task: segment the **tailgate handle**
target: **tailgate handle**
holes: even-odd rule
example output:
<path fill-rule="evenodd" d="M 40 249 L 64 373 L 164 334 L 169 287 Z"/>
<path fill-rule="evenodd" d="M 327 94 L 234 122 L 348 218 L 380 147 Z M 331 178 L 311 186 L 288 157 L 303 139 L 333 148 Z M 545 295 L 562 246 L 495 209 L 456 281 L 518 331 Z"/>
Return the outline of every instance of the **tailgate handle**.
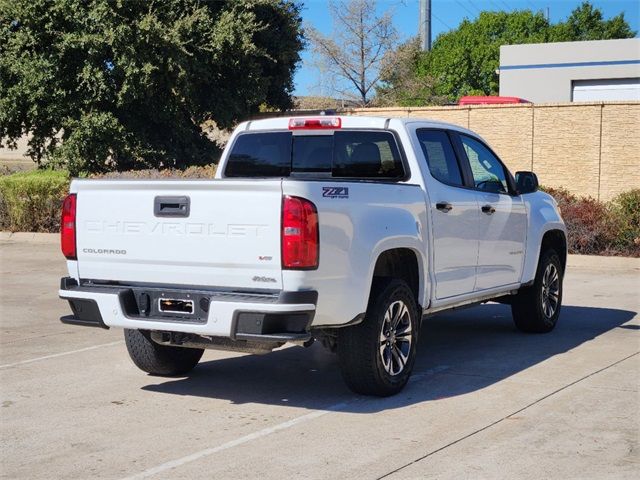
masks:
<path fill-rule="evenodd" d="M 154 198 L 154 215 L 157 217 L 188 217 L 190 212 L 190 198 L 187 196 L 159 196 Z"/>

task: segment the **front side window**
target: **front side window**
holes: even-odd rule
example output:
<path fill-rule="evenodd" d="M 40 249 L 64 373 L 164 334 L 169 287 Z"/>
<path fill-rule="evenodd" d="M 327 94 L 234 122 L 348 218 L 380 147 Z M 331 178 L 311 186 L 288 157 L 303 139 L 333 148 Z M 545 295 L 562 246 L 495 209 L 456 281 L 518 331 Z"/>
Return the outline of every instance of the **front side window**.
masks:
<path fill-rule="evenodd" d="M 457 186 L 463 186 L 462 176 L 456 156 L 449 138 L 445 131 L 437 130 L 429 130 L 421 129 L 416 132 L 421 148 L 427 162 L 431 175 L 436 179 L 446 184 Z"/>
<path fill-rule="evenodd" d="M 330 134 L 314 134 L 294 135 L 290 132 L 253 132 L 240 134 L 234 142 L 226 166 L 225 177 L 287 177 L 292 174 L 319 174 L 336 178 L 399 179 L 404 177 L 405 172 L 401 157 L 394 135 L 387 131 L 338 130 Z"/>
<path fill-rule="evenodd" d="M 502 164 L 498 159 L 487 147 L 477 140 L 471 137 L 464 135 L 459 135 L 471 168 L 475 188 L 485 191 L 495 193 L 508 193 L 508 184 L 505 170 Z"/>

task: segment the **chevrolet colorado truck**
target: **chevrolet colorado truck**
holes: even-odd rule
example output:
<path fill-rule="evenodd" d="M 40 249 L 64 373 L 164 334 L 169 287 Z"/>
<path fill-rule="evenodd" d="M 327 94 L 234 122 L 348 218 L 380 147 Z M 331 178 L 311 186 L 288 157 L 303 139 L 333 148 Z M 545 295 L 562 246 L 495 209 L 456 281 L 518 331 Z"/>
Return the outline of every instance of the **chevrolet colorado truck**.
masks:
<path fill-rule="evenodd" d="M 73 180 L 62 211 L 61 244 L 70 275 L 62 279 L 59 296 L 69 302 L 73 314 L 60 318 L 63 323 L 105 328 L 122 327 L 129 354 L 139 369 L 154 375 L 184 375 L 196 366 L 206 348 L 265 354 L 287 343 L 309 346 L 315 339 L 338 354 L 341 372 L 348 386 L 357 393 L 382 396 L 398 393 L 408 381 L 415 359 L 422 318 L 436 312 L 492 301 L 510 304 L 516 328 L 525 332 L 549 332 L 555 327 L 560 312 L 567 251 L 566 230 L 555 200 L 539 189 L 533 172 L 517 172 L 514 177 L 482 138 L 465 128 L 429 120 L 338 116 L 272 118 L 242 123 L 234 131 L 222 155 L 214 180 Z"/>

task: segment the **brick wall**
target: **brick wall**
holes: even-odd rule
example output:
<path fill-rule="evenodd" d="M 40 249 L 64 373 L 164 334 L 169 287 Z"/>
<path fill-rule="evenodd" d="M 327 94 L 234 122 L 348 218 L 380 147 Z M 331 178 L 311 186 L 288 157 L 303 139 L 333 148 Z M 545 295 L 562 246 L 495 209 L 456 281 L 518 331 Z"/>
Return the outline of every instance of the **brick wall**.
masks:
<path fill-rule="evenodd" d="M 609 200 L 621 192 L 640 187 L 640 102 L 601 102 L 593 103 L 532 104 L 489 106 L 355 109 L 345 113 L 356 115 L 427 118 L 455 124 L 471 129 L 485 138 L 512 171 L 521 170 L 534 170 L 538 175 L 542 185 L 554 187 L 563 187 L 578 195 L 587 195 L 604 200 Z"/>

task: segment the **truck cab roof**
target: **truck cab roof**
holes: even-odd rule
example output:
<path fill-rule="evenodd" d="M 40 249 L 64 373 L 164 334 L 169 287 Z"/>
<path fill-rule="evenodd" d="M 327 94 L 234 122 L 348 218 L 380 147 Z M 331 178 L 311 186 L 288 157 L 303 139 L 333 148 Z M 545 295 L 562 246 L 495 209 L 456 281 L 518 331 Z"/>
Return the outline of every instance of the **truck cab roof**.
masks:
<path fill-rule="evenodd" d="M 289 129 L 291 119 L 312 119 L 339 118 L 341 124 L 340 128 L 363 129 L 398 129 L 410 124 L 418 123 L 422 124 L 426 128 L 432 128 L 456 130 L 474 136 L 478 136 L 473 132 L 457 125 L 426 118 L 411 117 L 405 118 L 374 116 L 329 115 L 326 116 L 315 114 L 306 115 L 284 116 L 265 119 L 247 121 L 240 124 L 236 130 L 241 131 L 276 130 L 284 130 Z"/>

